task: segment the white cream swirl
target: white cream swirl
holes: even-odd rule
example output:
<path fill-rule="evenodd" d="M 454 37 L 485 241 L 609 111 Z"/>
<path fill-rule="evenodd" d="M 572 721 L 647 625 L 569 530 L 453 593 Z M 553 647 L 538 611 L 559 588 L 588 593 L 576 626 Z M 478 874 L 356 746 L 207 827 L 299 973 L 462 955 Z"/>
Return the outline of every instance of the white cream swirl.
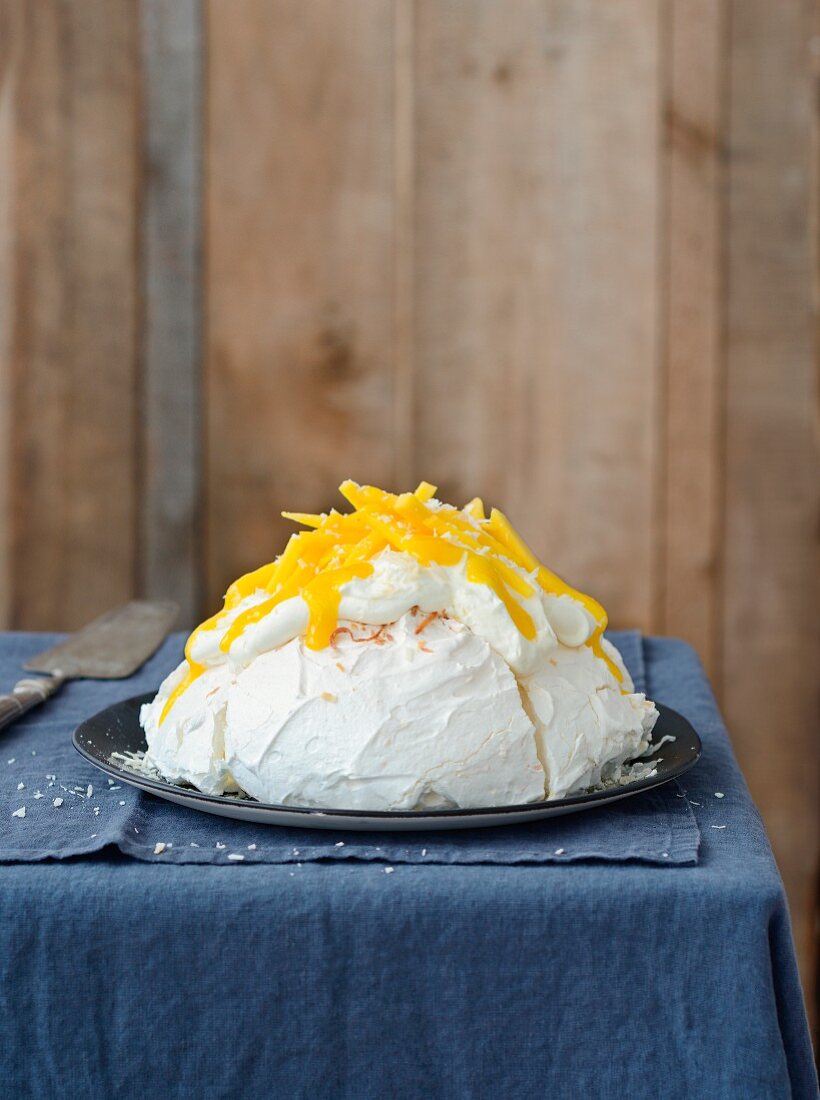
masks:
<path fill-rule="evenodd" d="M 467 626 L 505 660 L 515 674 L 522 675 L 541 665 L 547 654 L 560 645 L 576 647 L 587 642 L 597 624 L 581 603 L 567 596 L 544 594 L 533 577 L 512 562 L 507 564 L 533 589 L 533 595 L 516 597 L 535 625 L 536 637 L 531 641 L 524 637 L 513 622 L 502 600 L 489 587 L 467 580 L 465 561 L 453 566 L 421 565 L 412 555 L 385 548 L 373 561 L 373 572 L 367 577 L 350 580 L 342 586 L 339 619 L 376 625 L 395 621 L 415 606 L 424 612 L 445 611 Z M 226 656 L 219 645 L 236 617 L 265 598 L 265 593 L 255 593 L 231 610 L 214 629 L 202 631 L 195 639 L 190 655 L 195 662 L 211 667 L 229 660 L 234 670 L 245 667 L 261 654 L 273 650 L 306 632 L 309 609 L 300 595 L 281 602 L 255 623 L 251 623 L 233 642 Z"/>
<path fill-rule="evenodd" d="M 186 781 L 210 793 L 220 793 L 235 784 L 262 801 L 279 804 L 379 810 L 518 804 L 544 799 L 545 779 L 530 721 L 521 704 L 517 682 L 507 665 L 486 643 L 457 621 L 437 617 L 428 623 L 421 611 L 404 615 L 382 632 L 377 642 L 364 640 L 373 632 L 362 624 L 346 624 L 333 647 L 311 652 L 299 637 L 259 657 L 234 675 L 226 664 L 207 670 L 174 704 L 168 719 L 160 726 L 157 719 L 178 675 L 169 676 L 154 701 L 143 708 L 142 719 L 149 745 L 149 759 L 169 778 Z"/>

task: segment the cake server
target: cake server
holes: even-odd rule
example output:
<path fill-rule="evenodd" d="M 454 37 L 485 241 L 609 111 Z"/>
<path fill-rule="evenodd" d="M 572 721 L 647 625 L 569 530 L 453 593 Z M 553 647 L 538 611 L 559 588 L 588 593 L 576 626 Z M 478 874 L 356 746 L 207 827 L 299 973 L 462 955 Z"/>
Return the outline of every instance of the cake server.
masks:
<path fill-rule="evenodd" d="M 20 679 L 10 694 L 0 695 L 0 728 L 7 726 L 18 717 L 54 694 L 66 680 L 78 678 L 103 679 L 127 678 L 153 654 L 167 635 L 178 614 L 178 606 L 170 601 L 134 600 L 108 611 L 63 641 L 25 662 L 24 669 L 44 675 Z"/>

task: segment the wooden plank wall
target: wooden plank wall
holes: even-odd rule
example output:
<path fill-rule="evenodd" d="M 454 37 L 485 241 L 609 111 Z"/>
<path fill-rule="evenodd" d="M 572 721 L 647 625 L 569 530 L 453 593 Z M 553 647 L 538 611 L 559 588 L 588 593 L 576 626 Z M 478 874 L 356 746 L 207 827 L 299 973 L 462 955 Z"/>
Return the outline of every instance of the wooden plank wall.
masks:
<path fill-rule="evenodd" d="M 615 623 L 684 636 L 696 646 L 712 676 L 787 882 L 806 984 L 811 980 L 812 899 L 817 861 L 817 445 L 816 440 L 817 96 L 820 32 L 814 0 L 507 0 L 76 0 L 0 1 L 0 624 L 21 628 L 71 627 L 132 591 L 178 596 L 188 621 L 213 604 L 233 575 L 275 552 L 286 532 L 280 508 L 327 508 L 343 475 L 404 487 L 424 475 L 457 501 L 479 492 L 508 509 L 549 563 L 604 599 Z"/>
<path fill-rule="evenodd" d="M 139 313 L 137 219 L 140 167 L 138 134 L 140 105 L 136 10 L 127 0 L 84 0 L 77 4 L 15 1 L 2 3 L 0 95 L 4 142 L 0 206 L 5 212 L 0 250 L 3 255 L 3 352 L 5 511 L 3 526 L 7 623 L 36 630 L 74 624 L 132 592 L 136 575 L 136 462 Z"/>
<path fill-rule="evenodd" d="M 482 494 L 518 518 L 526 537 L 580 584 L 595 588 L 615 619 L 649 625 L 652 619 L 656 457 L 660 443 L 658 428 L 659 256 L 661 75 L 658 6 L 650 0 L 608 5 L 479 2 L 468 4 L 421 0 L 416 13 L 415 377 L 415 472 L 439 483 L 446 496 L 459 500 Z"/>
<path fill-rule="evenodd" d="M 724 5 L 708 0 L 674 4 L 668 25 L 667 66 L 664 118 L 665 152 L 665 310 L 661 414 L 664 434 L 663 465 L 660 474 L 662 506 L 657 534 L 658 587 L 657 626 L 662 632 L 683 636 L 695 646 L 713 676 L 718 675 L 722 626 L 720 571 L 721 559 L 724 434 L 723 303 L 727 288 L 723 272 L 723 239 L 726 96 L 727 12 Z"/>
<path fill-rule="evenodd" d="M 143 117 L 140 225 L 142 312 L 142 345 L 140 405 L 140 528 L 139 585 L 142 590 L 178 601 L 184 621 L 193 621 L 201 604 L 200 550 L 201 534 L 201 431 L 202 407 L 200 373 L 202 330 L 201 239 L 202 24 L 199 0 L 143 0 L 140 19 Z"/>
<path fill-rule="evenodd" d="M 220 44 L 209 56 L 205 228 L 207 247 L 205 282 L 207 328 L 204 364 L 207 414 L 206 473 L 207 591 L 212 603 L 225 591 L 225 578 L 244 571 L 275 552 L 293 526 L 279 517 L 283 499 L 320 510 L 332 504 L 341 469 L 355 478 L 394 480 L 394 282 L 393 9 L 381 0 L 313 0 L 305 5 L 283 0 L 242 0 L 239 6 L 213 3 L 208 8 L 210 41 Z"/>
<path fill-rule="evenodd" d="M 727 284 L 723 568 L 722 697 L 731 729 L 738 731 L 737 752 L 772 834 L 791 902 L 798 941 L 808 957 L 812 896 L 817 887 L 816 818 L 818 803 L 817 732 L 817 683 L 820 666 L 817 623 L 818 555 L 817 375 L 812 360 L 816 350 L 817 320 L 812 292 L 817 269 L 817 82 L 813 74 L 819 43 L 816 5 L 800 0 L 773 5 L 764 0 L 746 0 L 733 10 L 731 47 L 726 272 Z"/>

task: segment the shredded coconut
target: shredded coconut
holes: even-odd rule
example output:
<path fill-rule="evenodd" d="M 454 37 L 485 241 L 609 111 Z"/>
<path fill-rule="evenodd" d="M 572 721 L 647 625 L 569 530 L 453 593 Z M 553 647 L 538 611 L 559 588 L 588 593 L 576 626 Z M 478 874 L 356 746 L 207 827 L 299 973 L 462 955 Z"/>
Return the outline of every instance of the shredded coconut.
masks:
<path fill-rule="evenodd" d="M 605 769 L 598 783 L 585 789 L 581 792 L 573 792 L 573 794 L 582 793 L 592 793 L 620 788 L 639 781 L 655 777 L 657 773 L 657 765 L 662 762 L 662 757 L 647 761 L 638 759 L 634 761 L 616 765 L 609 770 Z"/>

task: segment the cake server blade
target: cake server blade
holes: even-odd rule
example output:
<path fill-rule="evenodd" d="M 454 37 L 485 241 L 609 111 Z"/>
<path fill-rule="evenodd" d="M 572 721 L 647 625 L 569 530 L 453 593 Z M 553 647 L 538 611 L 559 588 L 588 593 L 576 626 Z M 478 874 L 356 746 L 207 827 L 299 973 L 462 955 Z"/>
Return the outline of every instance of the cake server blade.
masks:
<path fill-rule="evenodd" d="M 152 655 L 167 635 L 178 614 L 178 606 L 170 601 L 134 600 L 108 611 L 63 641 L 25 662 L 25 670 L 59 676 L 63 679 L 79 678 L 116 679 L 128 677 Z"/>

